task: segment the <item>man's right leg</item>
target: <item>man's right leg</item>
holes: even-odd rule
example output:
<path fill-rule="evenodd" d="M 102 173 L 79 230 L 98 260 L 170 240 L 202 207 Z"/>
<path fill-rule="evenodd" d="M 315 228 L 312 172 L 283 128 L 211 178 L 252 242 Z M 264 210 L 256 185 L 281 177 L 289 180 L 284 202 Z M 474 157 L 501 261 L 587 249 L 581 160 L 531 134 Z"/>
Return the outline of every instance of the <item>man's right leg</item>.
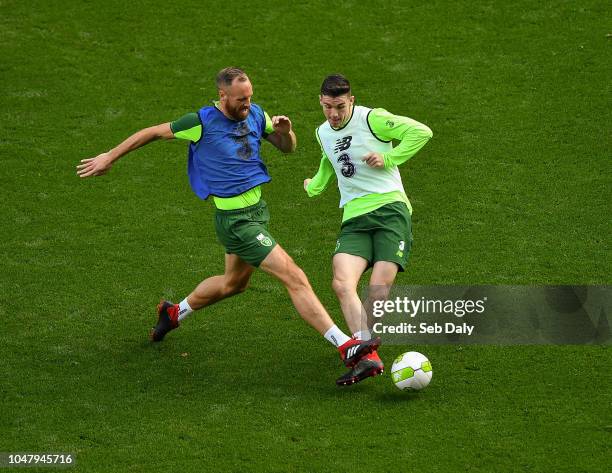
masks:
<path fill-rule="evenodd" d="M 368 266 L 368 261 L 362 257 L 344 253 L 338 253 L 334 255 L 332 262 L 333 270 L 333 276 L 332 287 L 338 299 L 347 324 L 352 334 L 356 334 L 363 330 L 367 329 L 367 319 L 361 301 L 357 292 L 358 283 L 362 275 Z"/>
<path fill-rule="evenodd" d="M 371 336 L 368 326 L 367 315 L 357 292 L 358 282 L 369 263 L 365 258 L 345 253 L 336 253 L 333 258 L 333 267 L 334 277 L 332 285 L 341 305 L 343 313 L 354 338 L 361 340 L 369 340 Z M 380 374 L 384 371 L 384 365 L 374 349 L 370 354 L 361 359 L 355 366 L 336 381 L 337 385 L 351 385 Z"/>
<path fill-rule="evenodd" d="M 150 338 L 154 341 L 161 341 L 169 331 L 177 327 L 184 317 L 194 311 L 213 304 L 221 300 L 244 291 L 247 287 L 254 268 L 235 254 L 225 254 L 225 274 L 210 277 L 201 282 L 181 304 L 173 304 L 167 301 L 162 301 L 158 306 L 158 321 L 156 327 L 151 331 Z"/>

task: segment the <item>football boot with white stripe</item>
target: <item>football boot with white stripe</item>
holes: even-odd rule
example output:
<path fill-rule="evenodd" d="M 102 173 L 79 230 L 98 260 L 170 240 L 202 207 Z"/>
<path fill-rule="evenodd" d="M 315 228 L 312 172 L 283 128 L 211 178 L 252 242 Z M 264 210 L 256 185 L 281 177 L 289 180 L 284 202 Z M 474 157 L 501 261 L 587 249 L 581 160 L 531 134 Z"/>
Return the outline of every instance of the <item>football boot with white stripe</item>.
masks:
<path fill-rule="evenodd" d="M 377 350 L 381 342 L 380 336 L 366 341 L 360 340 L 352 338 L 338 348 L 341 357 L 346 367 L 353 367 L 365 356 Z"/>

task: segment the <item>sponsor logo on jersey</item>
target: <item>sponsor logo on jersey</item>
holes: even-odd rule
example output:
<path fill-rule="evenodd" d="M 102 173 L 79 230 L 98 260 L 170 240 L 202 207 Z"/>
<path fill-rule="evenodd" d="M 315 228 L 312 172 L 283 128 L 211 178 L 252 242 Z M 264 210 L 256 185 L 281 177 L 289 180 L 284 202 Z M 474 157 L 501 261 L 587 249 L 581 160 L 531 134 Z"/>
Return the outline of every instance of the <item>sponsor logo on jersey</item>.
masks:
<path fill-rule="evenodd" d="M 334 152 L 337 153 L 341 151 L 345 151 L 349 148 L 351 144 L 352 136 L 347 136 L 337 140 L 335 145 Z"/>
<path fill-rule="evenodd" d="M 337 158 L 337 162 L 342 163 L 341 173 L 344 177 L 349 178 L 353 177 L 355 175 L 356 169 L 348 153 L 344 153 Z"/>

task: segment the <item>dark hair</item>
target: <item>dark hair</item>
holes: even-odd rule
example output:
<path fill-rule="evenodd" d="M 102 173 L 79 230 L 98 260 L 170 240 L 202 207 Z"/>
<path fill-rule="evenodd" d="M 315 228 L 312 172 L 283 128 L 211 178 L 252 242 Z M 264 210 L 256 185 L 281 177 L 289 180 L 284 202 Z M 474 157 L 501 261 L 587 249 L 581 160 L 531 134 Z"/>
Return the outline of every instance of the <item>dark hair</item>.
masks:
<path fill-rule="evenodd" d="M 321 95 L 336 97 L 347 94 L 351 94 L 350 82 L 341 74 L 331 74 L 326 77 L 323 82 L 321 86 Z"/>
<path fill-rule="evenodd" d="M 242 82 L 247 81 L 248 77 L 244 71 L 236 67 L 228 67 L 223 69 L 217 74 L 216 81 L 217 88 L 229 86 L 233 83 L 234 79 L 238 78 Z"/>

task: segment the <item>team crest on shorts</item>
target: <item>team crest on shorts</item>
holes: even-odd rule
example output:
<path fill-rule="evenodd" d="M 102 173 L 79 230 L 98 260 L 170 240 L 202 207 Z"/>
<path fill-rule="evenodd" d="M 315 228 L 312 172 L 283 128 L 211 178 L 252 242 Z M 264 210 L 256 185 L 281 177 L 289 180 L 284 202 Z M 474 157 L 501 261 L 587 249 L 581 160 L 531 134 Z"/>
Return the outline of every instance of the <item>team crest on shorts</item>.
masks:
<path fill-rule="evenodd" d="M 262 245 L 268 247 L 272 246 L 272 240 L 268 237 L 267 237 L 262 233 L 260 233 L 256 238 Z"/>
<path fill-rule="evenodd" d="M 401 259 L 403 256 L 403 251 L 405 247 L 405 241 L 401 240 L 399 244 L 399 248 L 396 254 L 396 256 L 400 257 Z"/>
<path fill-rule="evenodd" d="M 335 250 L 334 250 L 335 252 L 338 251 L 339 247 L 340 249 L 340 240 L 338 239 L 336 243 Z"/>

